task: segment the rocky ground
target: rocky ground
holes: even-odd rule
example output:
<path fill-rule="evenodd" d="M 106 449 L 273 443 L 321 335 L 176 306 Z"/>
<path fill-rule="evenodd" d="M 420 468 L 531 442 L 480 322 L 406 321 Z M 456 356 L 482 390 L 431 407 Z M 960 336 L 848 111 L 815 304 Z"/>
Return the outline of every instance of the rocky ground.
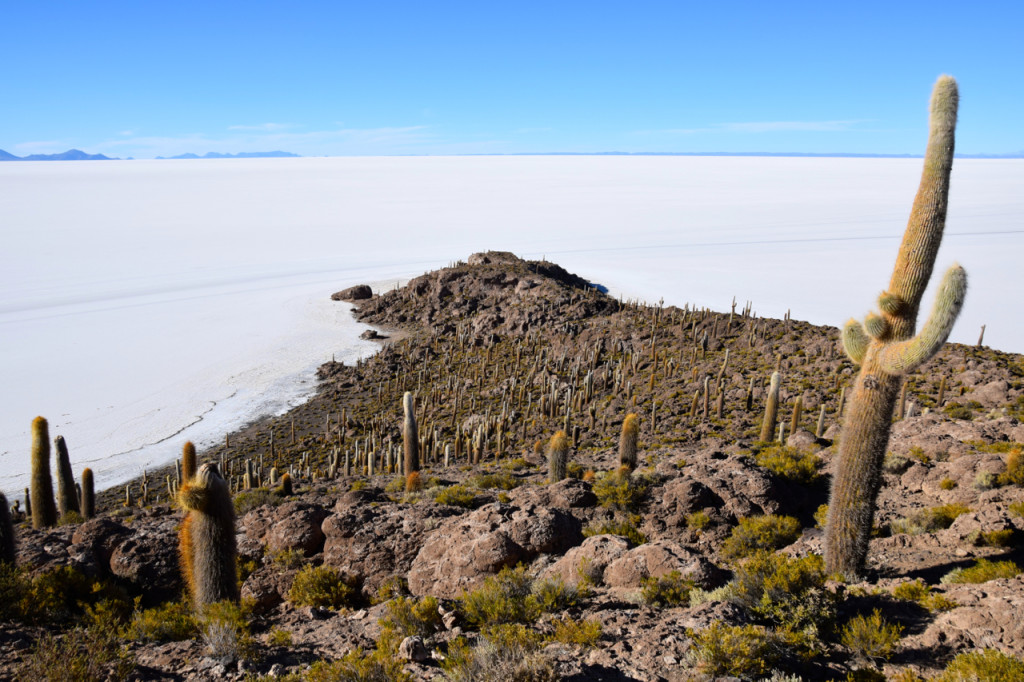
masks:
<path fill-rule="evenodd" d="M 1024 363 L 1019 355 L 951 344 L 911 377 L 889 447 L 866 580 L 853 585 L 829 578 L 801 594 L 814 614 L 791 628 L 734 590 L 749 560 L 733 551 L 740 519 L 792 516 L 800 530 L 772 546 L 791 560 L 821 553 L 820 507 L 827 503 L 842 404 L 857 371 L 841 350 L 837 330 L 794 320 L 761 319 L 740 305 L 725 313 L 617 301 L 556 265 L 490 251 L 368 299 L 365 291 L 338 292 L 337 298 L 356 299 L 358 317 L 382 330 L 383 350 L 357 366 L 323 365 L 318 396 L 284 416 L 257 422 L 199 457 L 219 463 L 234 485 L 244 614 L 229 646 L 197 631 L 159 636 L 144 620 L 187 620 L 177 556 L 177 529 L 184 515 L 172 504 L 173 470 L 133 483 L 128 507 L 123 489 L 101 494 L 97 518 L 38 532 L 22 521 L 16 528 L 22 584 L 4 577 L 5 600 L 37 606 L 0 610 L 0 679 L 40 679 L 48 665 L 69 680 L 70 660 L 86 655 L 96 670 L 76 679 L 201 680 L 292 676 L 301 679 L 513 679 L 512 672 L 444 672 L 461 648 L 501 640 L 532 673 L 515 679 L 680 680 L 735 673 L 747 678 L 806 679 L 918 679 L 938 675 L 958 653 L 993 649 L 1020 660 L 1024 653 L 1024 577 L 1012 574 L 983 582 L 942 582 L 945 575 L 983 559 L 1020 564 L 1024 473 L 1014 474 L 1024 433 Z M 535 587 L 552 585 L 561 596 L 527 618 L 514 646 L 474 618 L 464 598 L 500 571 L 520 566 Z M 401 395 L 415 392 L 423 463 L 420 488 L 409 493 L 394 466 L 401 457 Z M 311 566 L 332 567 L 352 589 L 338 608 L 302 604 L 292 583 Z M 890 651 L 876 651 L 842 633 L 875 610 L 903 635 Z M 392 627 L 400 595 L 437 598 L 439 609 L 415 637 Z M 775 369 L 782 377 L 779 417 L 788 449 L 759 441 L 768 379 Z M 640 415 L 639 464 L 632 476 L 615 478 L 623 418 Z M 571 440 L 569 479 L 549 483 L 545 445 L 558 429 Z M 766 664 L 743 670 L 717 667 L 717 661 L 741 661 L 741 643 L 724 647 L 744 627 L 749 638 L 775 647 L 753 656 Z M 351 676 L 307 670 L 316 661 L 356 660 L 361 654 L 365 672 Z M 274 488 L 286 470 L 295 480 L 295 495 L 283 498 Z M 39 584 L 61 566 L 76 569 L 48 591 Z M 399 666 L 369 672 L 375 650 Z M 658 578 L 683 595 L 677 604 L 656 590 Z M 100 631 L 110 636 L 100 643 L 79 637 Z M 700 633 L 717 633 L 718 652 Z M 102 614 L 103 605 L 120 605 L 118 613 Z"/>

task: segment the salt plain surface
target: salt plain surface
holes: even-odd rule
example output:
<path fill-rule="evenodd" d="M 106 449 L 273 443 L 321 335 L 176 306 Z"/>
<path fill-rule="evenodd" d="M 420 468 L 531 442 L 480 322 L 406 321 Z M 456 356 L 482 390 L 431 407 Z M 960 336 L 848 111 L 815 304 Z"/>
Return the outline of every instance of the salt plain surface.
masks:
<path fill-rule="evenodd" d="M 867 312 L 887 281 L 920 174 L 921 159 L 702 157 L 403 157 L 0 163 L 0 381 L 0 488 L 15 497 L 27 483 L 30 421 L 41 413 L 68 442 L 74 470 L 93 467 L 100 487 L 116 484 L 176 457 L 185 439 L 206 445 L 255 417 L 284 410 L 308 396 L 315 386 L 315 367 L 333 355 L 348 362 L 373 351 L 343 304 L 329 301 L 329 293 L 353 284 L 407 278 L 489 248 L 548 258 L 626 297 L 727 309 L 733 295 L 763 316 L 792 316 L 832 326 Z M 1024 352 L 1024 318 L 1015 304 L 1024 282 L 1021 260 L 1024 226 L 1024 160 L 956 160 L 948 220 L 937 272 L 957 260 L 968 270 L 971 291 L 951 340 L 974 344 L 984 323 L 986 346 Z"/>

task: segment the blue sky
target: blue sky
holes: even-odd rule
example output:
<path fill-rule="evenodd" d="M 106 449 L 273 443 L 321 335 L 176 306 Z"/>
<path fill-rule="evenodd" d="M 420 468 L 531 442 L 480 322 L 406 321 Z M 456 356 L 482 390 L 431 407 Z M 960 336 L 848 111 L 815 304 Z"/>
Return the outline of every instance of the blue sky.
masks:
<path fill-rule="evenodd" d="M 938 74 L 953 74 L 961 85 L 960 153 L 1024 152 L 1024 2 L 767 2 L 444 2 L 196 2 L 0 1 L 4 30 L 0 57 L 0 148 L 17 155 L 60 152 L 72 147 L 114 156 L 144 158 L 185 153 L 285 150 L 304 155 L 434 154 L 550 152 L 689 152 L 922 153 L 926 136 L 926 100 Z"/>

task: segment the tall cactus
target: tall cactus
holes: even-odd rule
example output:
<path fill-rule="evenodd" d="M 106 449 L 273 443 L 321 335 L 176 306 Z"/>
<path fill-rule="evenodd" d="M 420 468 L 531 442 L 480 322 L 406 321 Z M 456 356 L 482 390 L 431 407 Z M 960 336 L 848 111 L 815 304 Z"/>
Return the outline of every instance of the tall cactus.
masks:
<path fill-rule="evenodd" d="M 227 482 L 222 478 L 215 464 L 207 463 L 201 466 L 192 479 L 184 483 L 179 493 L 179 504 L 189 512 L 179 531 L 180 564 L 195 608 L 200 610 L 203 606 L 222 600 L 238 601 L 239 595 L 237 582 L 235 520 L 234 508 Z"/>
<path fill-rule="evenodd" d="M 16 553 L 14 529 L 9 506 L 7 498 L 0 492 L 0 564 L 5 563 L 14 565 L 16 558 Z"/>
<path fill-rule="evenodd" d="M 568 435 L 563 431 L 558 431 L 552 437 L 549 443 L 548 450 L 548 459 L 549 479 L 552 483 L 560 481 L 566 478 L 569 448 Z"/>
<path fill-rule="evenodd" d="M 88 520 L 92 518 L 95 514 L 95 500 L 94 477 L 91 468 L 86 467 L 82 472 L 81 479 L 81 512 L 83 517 Z"/>
<path fill-rule="evenodd" d="M 195 446 L 191 441 L 187 441 L 183 446 L 182 461 L 182 482 L 186 482 L 195 476 L 197 469 L 197 455 Z"/>
<path fill-rule="evenodd" d="M 826 570 L 853 578 L 863 573 L 880 484 L 882 464 L 889 438 L 893 411 L 905 374 L 913 372 L 942 348 L 962 307 L 967 285 L 966 272 L 956 263 L 944 274 L 931 315 L 919 333 L 914 333 L 920 301 L 932 273 L 945 222 L 958 102 L 957 84 L 951 76 L 941 76 L 935 84 L 931 100 L 930 131 L 922 178 L 888 289 L 878 297 L 880 314 L 870 313 L 862 325 L 851 319 L 843 329 L 843 345 L 850 358 L 861 367 L 846 414 L 840 445 L 838 469 L 833 480 L 825 538 Z"/>
<path fill-rule="evenodd" d="M 764 416 L 760 436 L 760 440 L 766 442 L 770 442 L 774 439 L 777 421 L 778 403 L 780 384 L 780 374 L 776 371 L 771 375 Z"/>
<path fill-rule="evenodd" d="M 414 404 L 412 392 L 405 392 L 403 398 L 404 421 L 402 430 L 404 451 L 404 460 L 403 471 L 407 478 L 420 469 L 419 456 L 419 441 L 418 430 L 414 412 Z"/>
<path fill-rule="evenodd" d="M 80 512 L 78 496 L 70 462 L 69 454 L 65 439 L 59 435 L 55 438 L 56 461 L 58 489 L 57 500 L 58 510 L 60 517 L 71 511 Z"/>
<path fill-rule="evenodd" d="M 631 413 L 626 416 L 623 422 L 619 448 L 619 460 L 620 466 L 624 466 L 632 470 L 636 468 L 637 460 L 638 437 L 639 427 L 639 417 L 635 414 Z"/>
<path fill-rule="evenodd" d="M 57 522 L 57 511 L 53 491 L 52 480 L 50 470 L 50 449 L 47 420 L 40 416 L 34 419 L 32 423 L 31 486 L 31 508 L 33 528 L 40 529 L 54 526 Z"/>

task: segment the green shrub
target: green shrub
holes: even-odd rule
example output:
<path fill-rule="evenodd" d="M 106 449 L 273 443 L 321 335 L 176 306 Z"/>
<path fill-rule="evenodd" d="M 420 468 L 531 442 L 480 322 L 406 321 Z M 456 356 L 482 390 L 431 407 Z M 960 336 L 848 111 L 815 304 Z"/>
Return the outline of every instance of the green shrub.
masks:
<path fill-rule="evenodd" d="M 975 488 L 979 490 L 989 490 L 998 487 L 998 476 L 996 473 L 989 471 L 981 471 L 976 474 L 973 484 Z"/>
<path fill-rule="evenodd" d="M 589 525 L 583 530 L 584 537 L 588 537 L 607 534 L 610 535 L 617 535 L 626 538 L 635 545 L 646 544 L 647 538 L 642 532 L 638 530 L 635 524 L 634 516 L 620 521 L 606 521 Z"/>
<path fill-rule="evenodd" d="M 304 564 L 305 556 L 301 550 L 295 549 L 284 549 L 272 555 L 270 559 L 273 564 L 282 568 L 288 569 L 299 568 Z"/>
<path fill-rule="evenodd" d="M 30 582 L 23 569 L 8 563 L 0 561 L 0 621 L 11 619 L 23 619 L 25 615 L 23 609 L 25 595 L 29 589 Z"/>
<path fill-rule="evenodd" d="M 126 636 L 130 639 L 137 641 L 163 642 L 188 640 L 199 634 L 199 625 L 194 616 L 190 605 L 180 601 L 166 603 L 158 607 L 135 612 L 126 630 Z"/>
<path fill-rule="evenodd" d="M 894 521 L 890 525 L 890 529 L 893 534 L 904 534 L 915 535 L 949 528 L 958 516 L 971 511 L 967 506 L 957 503 L 952 503 L 918 511 L 906 518 Z"/>
<path fill-rule="evenodd" d="M 931 587 L 918 578 L 913 581 L 902 583 L 893 588 L 892 594 L 895 598 L 915 602 L 930 611 L 943 611 L 955 608 L 957 604 L 942 594 L 933 592 Z"/>
<path fill-rule="evenodd" d="M 75 627 L 60 635 L 52 633 L 45 634 L 37 641 L 20 672 L 20 679 L 44 682 L 93 682 L 97 680 L 108 680 L 115 681 L 126 680 L 135 668 L 134 659 L 118 638 L 117 631 L 102 627 Z"/>
<path fill-rule="evenodd" d="M 518 471 L 529 468 L 533 468 L 533 465 L 529 461 L 522 457 L 518 457 L 513 459 L 502 462 L 501 467 L 509 471 Z"/>
<path fill-rule="evenodd" d="M 307 565 L 296 574 L 287 598 L 296 606 L 306 606 L 323 607 L 336 609 L 351 605 L 358 593 L 357 581 L 349 576 L 345 576 L 332 567 Z"/>
<path fill-rule="evenodd" d="M 602 636 L 602 624 L 597 619 L 580 621 L 569 619 L 562 619 L 554 621 L 554 630 L 548 640 L 590 648 L 596 646 Z"/>
<path fill-rule="evenodd" d="M 660 607 L 689 606 L 690 591 L 695 587 L 693 581 L 682 577 L 679 571 L 673 571 L 668 574 L 660 577 L 653 576 L 643 579 L 640 593 L 641 601 L 649 606 Z"/>
<path fill-rule="evenodd" d="M 1024 501 L 1020 501 L 1008 504 L 1008 510 L 1013 516 L 1020 517 L 1024 517 Z"/>
<path fill-rule="evenodd" d="M 950 478 L 946 477 L 941 480 L 939 484 L 940 489 L 945 490 L 950 490 L 954 489 L 957 485 L 956 481 Z"/>
<path fill-rule="evenodd" d="M 225 662 L 253 658 L 255 651 L 255 643 L 250 635 L 248 622 L 250 615 L 246 606 L 226 600 L 206 605 L 199 620 L 200 631 L 208 654 L 215 659 Z"/>
<path fill-rule="evenodd" d="M 275 627 L 267 634 L 267 644 L 274 647 L 291 647 L 293 643 L 293 637 L 291 632 L 282 628 Z"/>
<path fill-rule="evenodd" d="M 688 527 L 698 531 L 702 530 L 708 526 L 710 522 L 710 518 L 708 514 L 703 511 L 697 511 L 686 515 L 686 523 Z"/>
<path fill-rule="evenodd" d="M 380 622 L 382 629 L 395 631 L 401 638 L 412 636 L 428 637 L 442 628 L 443 624 L 439 611 L 437 599 L 431 596 L 426 596 L 419 600 L 403 597 L 396 598 L 387 603 L 387 612 Z"/>
<path fill-rule="evenodd" d="M 955 569 L 943 577 L 940 582 L 944 584 L 960 584 L 969 583 L 974 584 L 1002 578 L 1011 578 L 1021 573 L 1021 568 L 1012 561 L 992 562 L 983 558 L 979 558 L 974 566 Z"/>
<path fill-rule="evenodd" d="M 974 412 L 972 408 L 965 404 L 951 402 L 944 406 L 942 411 L 948 416 L 953 419 L 964 420 L 973 420 Z"/>
<path fill-rule="evenodd" d="M 997 481 L 999 485 L 1024 485 L 1024 452 L 1019 446 L 1009 452 L 1006 466 L 1003 472 L 998 475 Z"/>
<path fill-rule="evenodd" d="M 372 600 L 372 604 L 378 604 L 386 602 L 397 597 L 410 595 L 407 581 L 403 576 L 395 575 L 388 578 L 381 584 Z"/>
<path fill-rule="evenodd" d="M 851 619 L 841 631 L 840 638 L 842 644 L 862 656 L 872 659 L 881 659 L 888 660 L 896 649 L 902 636 L 903 626 L 896 624 L 889 624 L 882 616 L 879 610 L 875 609 L 871 616 L 859 615 Z"/>
<path fill-rule="evenodd" d="M 28 622 L 66 622 L 82 614 L 86 604 L 96 603 L 101 595 L 101 587 L 77 570 L 69 566 L 61 566 L 49 569 L 24 583 L 21 603 L 17 608 Z"/>
<path fill-rule="evenodd" d="M 829 505 L 827 503 L 819 506 L 814 513 L 813 517 L 818 528 L 825 528 L 827 522 L 827 518 Z"/>
<path fill-rule="evenodd" d="M 800 532 L 800 525 L 796 518 L 787 516 L 766 515 L 762 516 L 740 518 L 738 527 L 733 528 L 731 535 L 723 543 L 721 553 L 725 558 L 736 559 L 748 556 L 759 550 L 775 550 L 790 544 L 796 540 Z"/>
<path fill-rule="evenodd" d="M 534 582 L 531 588 L 531 595 L 536 601 L 539 608 L 542 612 L 559 612 L 580 605 L 584 596 L 579 587 L 566 584 L 559 578 L 552 578 Z"/>
<path fill-rule="evenodd" d="M 642 503 L 652 483 L 650 479 L 644 475 L 631 472 L 628 467 L 621 467 L 596 479 L 592 488 L 601 506 L 622 511 L 636 511 Z"/>
<path fill-rule="evenodd" d="M 913 459 L 921 463 L 926 465 L 931 462 L 931 457 L 919 446 L 915 445 L 910 447 L 908 451 L 908 456 Z"/>
<path fill-rule="evenodd" d="M 902 455 L 897 454 L 893 452 L 887 452 L 883 460 L 883 469 L 886 473 L 895 474 L 902 474 L 910 467 L 912 463 L 910 459 Z"/>
<path fill-rule="evenodd" d="M 687 631 L 694 642 L 690 653 L 690 663 L 699 669 L 701 673 L 712 677 L 727 676 L 736 676 L 747 679 L 757 679 L 768 673 L 781 658 L 782 644 L 776 634 L 761 626 L 752 625 L 742 626 L 728 626 L 716 621 L 712 625 L 697 632 Z"/>
<path fill-rule="evenodd" d="M 446 677 L 453 682 L 555 682 L 559 678 L 550 659 L 540 649 L 543 641 L 540 636 L 521 625 L 503 625 L 487 629 L 476 645 L 470 646 L 463 637 L 458 638 L 449 644 L 447 657 L 441 664 Z"/>
<path fill-rule="evenodd" d="M 481 489 L 512 490 L 520 485 L 520 480 L 506 472 L 499 473 L 484 473 L 474 476 L 467 481 L 468 485 Z"/>
<path fill-rule="evenodd" d="M 812 554 L 801 558 L 793 558 L 780 553 L 760 550 L 737 567 L 732 585 L 732 600 L 744 607 L 756 618 L 767 624 L 777 625 L 795 632 L 817 633 L 819 629 L 831 622 L 836 612 L 835 597 L 824 588 L 826 577 L 824 562 L 821 556 Z"/>
<path fill-rule="evenodd" d="M 519 566 L 514 569 L 505 567 L 497 575 L 486 578 L 483 585 L 461 597 L 461 609 L 468 622 L 478 626 L 532 622 L 540 615 L 540 608 L 536 599 L 532 594 L 532 581 L 524 566 Z"/>
<path fill-rule="evenodd" d="M 470 508 L 474 506 L 475 499 L 475 494 L 463 485 L 457 484 L 439 490 L 434 499 L 438 504 Z"/>
<path fill-rule="evenodd" d="M 1007 655 L 997 650 L 990 649 L 960 653 L 952 660 L 941 675 L 935 681 L 940 682 L 1016 682 L 1024 678 L 1024 661 Z"/>
<path fill-rule="evenodd" d="M 978 530 L 972 532 L 968 537 L 968 541 L 977 546 L 1000 547 L 1009 547 L 1014 544 L 1015 532 L 1013 528 L 1004 529 L 985 532 Z"/>
<path fill-rule="evenodd" d="M 815 480 L 822 465 L 822 461 L 818 455 L 795 447 L 778 444 L 763 449 L 757 453 L 755 458 L 758 465 L 771 471 L 781 477 L 799 483 L 807 484 Z"/>
<path fill-rule="evenodd" d="M 246 490 L 241 491 L 234 496 L 233 501 L 237 516 L 241 516 L 252 510 L 265 505 L 277 506 L 284 502 L 285 498 L 265 488 L 258 488 L 254 489 Z"/>
<path fill-rule="evenodd" d="M 412 682 L 413 677 L 405 671 L 403 662 L 386 649 L 379 648 L 372 652 L 367 652 L 357 647 L 340 659 L 332 662 L 316 661 L 305 675 L 305 682 Z"/>

